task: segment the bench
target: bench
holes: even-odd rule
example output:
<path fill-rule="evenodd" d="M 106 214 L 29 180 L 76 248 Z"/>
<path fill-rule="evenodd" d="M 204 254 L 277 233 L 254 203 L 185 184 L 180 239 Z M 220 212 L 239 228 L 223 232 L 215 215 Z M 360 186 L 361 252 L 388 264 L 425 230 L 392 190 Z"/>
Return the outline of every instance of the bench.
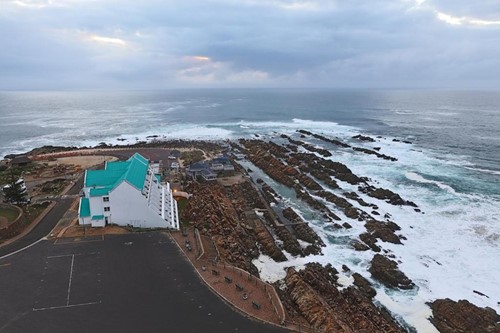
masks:
<path fill-rule="evenodd" d="M 232 283 L 232 278 L 230 278 L 226 276 L 225 275 L 225 279 L 224 277 L 226 283 L 228 283 L 228 284 Z"/>
<path fill-rule="evenodd" d="M 258 303 L 254 301 L 252 301 L 252 304 L 253 308 L 258 309 L 258 311 L 261 307 L 262 306 Z"/>
<path fill-rule="evenodd" d="M 237 284 L 235 284 L 235 286 L 236 290 L 241 291 L 245 290 L 244 289 L 241 285 Z"/>
<path fill-rule="evenodd" d="M 212 269 L 212 274 L 218 276 L 220 274 L 219 271 L 218 271 L 214 269 Z"/>

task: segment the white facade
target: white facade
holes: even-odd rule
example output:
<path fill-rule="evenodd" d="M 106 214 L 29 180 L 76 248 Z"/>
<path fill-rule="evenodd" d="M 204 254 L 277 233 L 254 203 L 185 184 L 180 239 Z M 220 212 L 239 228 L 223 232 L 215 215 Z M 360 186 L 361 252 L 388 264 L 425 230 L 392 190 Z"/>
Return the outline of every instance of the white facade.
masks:
<path fill-rule="evenodd" d="M 179 224 L 177 203 L 173 197 L 169 184 L 161 184 L 159 178 L 155 173 L 153 168 L 148 163 L 147 172 L 140 173 L 138 178 L 143 177 L 144 181 L 137 181 L 138 177 L 134 177 L 135 185 L 128 181 L 126 177 L 122 178 L 118 178 L 117 183 L 109 186 L 110 190 L 101 192 L 99 186 L 91 186 L 84 187 L 83 191 L 85 197 L 80 200 L 81 205 L 79 212 L 79 223 L 87 225 L 89 224 L 93 227 L 102 227 L 108 224 L 113 224 L 123 226 L 129 226 L 141 228 L 162 228 L 179 229 Z M 88 200 L 87 212 L 82 206 L 83 200 Z M 144 184 L 141 191 L 137 186 L 138 182 Z"/>

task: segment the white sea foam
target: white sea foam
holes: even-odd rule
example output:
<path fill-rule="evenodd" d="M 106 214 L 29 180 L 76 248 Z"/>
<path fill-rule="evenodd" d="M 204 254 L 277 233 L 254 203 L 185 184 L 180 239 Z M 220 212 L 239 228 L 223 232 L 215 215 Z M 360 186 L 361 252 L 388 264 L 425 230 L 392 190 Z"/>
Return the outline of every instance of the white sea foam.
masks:
<path fill-rule="evenodd" d="M 420 174 L 413 172 L 406 172 L 405 174 L 406 178 L 419 183 L 428 184 L 433 184 L 442 189 L 450 192 L 455 194 L 456 193 L 454 189 L 450 186 L 441 182 L 427 179 L 420 175 Z"/>
<path fill-rule="evenodd" d="M 415 212 L 411 207 L 394 206 L 361 193 L 357 193 L 364 201 L 378 204 L 381 215 L 389 213 L 402 230 L 397 233 L 405 236 L 404 245 L 378 242 L 380 246 L 393 253 L 400 262 L 399 268 L 419 286 L 417 291 L 399 291 L 389 290 L 373 279 L 367 271 L 373 254 L 369 252 L 354 252 L 343 238 L 356 238 L 365 229 L 362 225 L 345 217 L 342 213 L 337 214 L 354 227 L 349 230 L 335 229 L 320 220 L 310 219 L 309 209 L 295 199 L 287 199 L 294 208 L 327 243 L 323 256 L 312 256 L 305 258 L 289 258 L 289 262 L 276 264 L 272 261 L 256 263 L 263 277 L 272 281 L 283 275 L 279 270 L 292 265 L 301 268 L 307 262 L 332 263 L 339 271 L 342 264 L 346 264 L 354 271 L 363 275 L 375 285 L 378 293 L 377 300 L 420 332 L 437 332 L 428 319 L 432 312 L 425 303 L 439 298 L 466 299 L 481 307 L 488 306 L 500 313 L 500 292 L 497 285 L 500 269 L 497 264 L 500 260 L 500 198 L 476 194 L 459 193 L 445 182 L 427 179 L 421 175 L 431 175 L 437 179 L 445 177 L 460 177 L 456 174 L 470 163 L 457 158 L 451 167 L 447 161 L 438 159 L 429 151 L 415 151 L 411 145 L 397 143 L 390 140 L 382 140 L 372 144 L 382 147 L 381 152 L 398 158 L 398 162 L 390 162 L 368 155 L 349 152 L 335 153 L 331 159 L 344 163 L 356 174 L 369 177 L 376 186 L 388 188 L 398 193 L 405 199 L 415 201 L 425 214 Z M 339 185 L 345 190 L 358 191 L 356 186 L 339 181 Z M 489 296 L 483 297 L 473 292 L 475 289 Z M 367 209 L 353 201 L 352 204 L 361 209 Z M 338 212 L 334 206 L 328 205 L 331 210 Z M 436 187 L 421 186 L 430 184 Z M 400 182 L 405 179 L 412 182 Z"/>
<path fill-rule="evenodd" d="M 484 173 L 486 173 L 494 175 L 500 175 L 500 171 L 498 171 L 487 169 L 480 168 L 468 167 L 464 167 L 469 170 L 478 171 Z"/>

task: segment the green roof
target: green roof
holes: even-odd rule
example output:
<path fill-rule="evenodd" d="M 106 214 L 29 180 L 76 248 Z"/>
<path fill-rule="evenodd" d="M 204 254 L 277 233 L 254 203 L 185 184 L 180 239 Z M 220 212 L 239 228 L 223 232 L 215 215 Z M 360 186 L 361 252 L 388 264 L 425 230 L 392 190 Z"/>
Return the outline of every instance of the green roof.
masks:
<path fill-rule="evenodd" d="M 105 186 L 107 187 L 98 188 L 94 188 L 90 189 L 90 195 L 91 197 L 96 196 L 104 196 L 109 194 L 109 190 L 110 191 L 114 188 L 111 186 Z"/>
<path fill-rule="evenodd" d="M 92 216 L 91 220 L 100 220 L 104 219 L 104 215 L 96 215 Z"/>
<path fill-rule="evenodd" d="M 89 199 L 87 198 L 80 198 L 80 203 L 79 216 L 82 217 L 86 217 L 90 216 L 90 208 Z"/>
<path fill-rule="evenodd" d="M 90 192 L 90 196 L 101 196 L 106 195 L 123 181 L 126 181 L 133 186 L 140 190 L 143 189 L 149 163 L 147 159 L 137 153 L 136 153 L 126 161 L 106 162 L 104 170 L 87 170 L 85 177 L 85 187 L 93 187 Z"/>

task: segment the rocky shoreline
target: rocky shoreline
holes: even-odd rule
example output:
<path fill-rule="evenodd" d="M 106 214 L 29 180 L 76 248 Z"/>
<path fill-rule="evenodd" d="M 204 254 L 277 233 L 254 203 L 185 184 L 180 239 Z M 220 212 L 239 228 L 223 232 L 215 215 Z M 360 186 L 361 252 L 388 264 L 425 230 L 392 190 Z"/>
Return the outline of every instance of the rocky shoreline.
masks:
<path fill-rule="evenodd" d="M 291 322 L 304 323 L 319 332 L 405 332 L 413 330 L 399 318 L 395 318 L 382 306 L 372 299 L 377 295 L 373 283 L 397 290 L 417 290 L 416 284 L 399 269 L 397 259 L 392 252 L 384 247 L 385 242 L 403 247 L 406 237 L 390 215 L 381 213 L 376 200 L 395 206 L 404 206 L 421 214 L 417 204 L 388 189 L 377 187 L 370 179 L 354 173 L 344 164 L 331 160 L 332 153 L 327 149 L 282 134 L 277 140 L 245 139 L 230 143 L 232 149 L 245 157 L 252 166 L 247 172 L 241 167 L 242 172 L 250 174 L 237 183 L 231 184 L 187 182 L 184 188 L 186 192 L 193 194 L 182 213 L 181 220 L 190 224 L 212 240 L 218 252 L 216 259 L 238 267 L 256 276 L 260 274 L 253 261 L 263 254 L 280 263 L 287 262 L 289 256 L 302 257 L 321 254 L 325 244 L 321 237 L 273 187 L 260 177 L 254 177 L 252 169 L 258 169 L 272 180 L 290 190 L 293 195 L 316 213 L 319 219 L 339 230 L 348 230 L 354 227 L 365 230 L 349 243 L 354 250 L 372 255 L 368 271 L 374 282 L 343 264 L 341 274 L 333 266 L 311 262 L 302 269 L 290 267 L 285 272 L 286 278 L 273 283 Z M 492 309 L 482 309 L 466 301 L 455 302 L 445 298 L 429 304 L 434 316 L 429 319 L 440 332 L 500 332 L 498 314 Z M 193 148 L 216 153 L 228 148 L 213 142 L 176 140 L 167 142 L 139 143 L 126 148 Z M 373 150 L 352 146 L 339 140 L 299 129 L 301 139 L 312 137 L 338 149 L 350 149 L 392 162 L 398 160 Z M 76 148 L 48 146 L 33 150 L 31 155 L 68 151 Z M 353 138 L 363 142 L 376 142 L 372 137 L 359 135 Z M 352 283 L 346 286 L 339 282 L 339 274 L 349 277 Z M 358 192 L 343 188 L 343 184 L 354 186 Z M 371 203 L 364 201 L 363 194 L 373 199 Z M 237 161 L 233 159 L 234 165 L 239 168 Z"/>

